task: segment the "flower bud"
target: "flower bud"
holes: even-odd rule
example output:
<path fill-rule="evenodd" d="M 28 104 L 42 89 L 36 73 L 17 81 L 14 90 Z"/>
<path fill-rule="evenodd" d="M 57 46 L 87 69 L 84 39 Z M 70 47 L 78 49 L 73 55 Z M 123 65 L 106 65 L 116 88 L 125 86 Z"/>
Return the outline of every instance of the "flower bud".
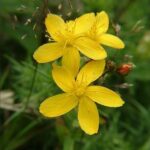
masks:
<path fill-rule="evenodd" d="M 127 64 L 122 64 L 117 70 L 118 73 L 122 75 L 127 75 L 132 69 L 134 67 L 133 64 L 129 63 Z"/>

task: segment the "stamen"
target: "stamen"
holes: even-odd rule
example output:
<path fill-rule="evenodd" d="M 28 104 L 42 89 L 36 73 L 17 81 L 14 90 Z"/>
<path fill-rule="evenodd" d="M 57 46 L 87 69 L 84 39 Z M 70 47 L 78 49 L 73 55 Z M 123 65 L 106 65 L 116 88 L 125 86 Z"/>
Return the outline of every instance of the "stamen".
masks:
<path fill-rule="evenodd" d="M 76 21 L 75 19 L 74 25 L 72 29 L 72 33 L 76 32 L 75 31 L 76 25 Z"/>
<path fill-rule="evenodd" d="M 64 46 L 63 47 L 63 51 L 62 49 L 63 53 L 64 54 L 67 52 L 65 51 L 68 43 L 68 40 L 66 40 Z"/>

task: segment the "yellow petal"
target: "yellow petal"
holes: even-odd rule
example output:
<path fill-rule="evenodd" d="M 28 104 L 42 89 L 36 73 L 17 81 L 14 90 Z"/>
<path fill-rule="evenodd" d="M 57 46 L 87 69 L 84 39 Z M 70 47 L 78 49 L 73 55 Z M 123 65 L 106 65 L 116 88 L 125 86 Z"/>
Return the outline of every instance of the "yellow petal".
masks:
<path fill-rule="evenodd" d="M 47 117 L 56 117 L 64 114 L 68 112 L 73 109 L 73 108 L 77 106 L 78 102 L 77 98 L 75 96 L 66 94 L 64 93 L 65 94 L 61 94 L 54 96 L 48 98 L 42 102 L 39 109 L 42 114 Z"/>
<path fill-rule="evenodd" d="M 61 40 L 60 34 L 60 30 L 61 31 L 65 30 L 65 24 L 62 18 L 57 15 L 53 14 L 48 14 L 45 20 L 45 25 L 47 29 L 48 32 L 54 40 L 59 41 Z"/>
<path fill-rule="evenodd" d="M 124 103 L 124 102 L 119 95 L 115 92 L 107 88 L 99 86 L 90 86 L 87 88 L 86 95 L 87 96 L 94 101 L 102 105 L 110 107 L 119 107 L 123 105 Z"/>
<path fill-rule="evenodd" d="M 103 73 L 105 66 L 105 60 L 100 60 L 96 61 L 91 61 L 84 66 L 80 71 L 77 77 L 77 81 L 79 84 L 83 83 L 81 84 L 87 85 L 99 78 Z"/>
<path fill-rule="evenodd" d="M 109 25 L 109 20 L 108 16 L 106 12 L 102 11 L 103 12 L 97 13 L 96 18 L 96 24 L 97 34 L 99 34 L 107 32 Z"/>
<path fill-rule="evenodd" d="M 122 40 L 119 38 L 113 35 L 109 34 L 102 34 L 99 38 L 99 40 L 100 44 L 104 44 L 104 45 L 112 47 L 117 49 L 121 49 L 125 47 L 125 46 Z"/>
<path fill-rule="evenodd" d="M 65 48 L 66 50 L 66 51 L 64 55 L 63 54 L 62 65 L 67 68 L 67 71 L 68 69 L 75 78 L 79 70 L 80 62 L 80 55 L 77 49 L 73 47 L 69 47 Z"/>
<path fill-rule="evenodd" d="M 83 130 L 88 134 L 90 135 L 94 134 L 98 132 L 99 124 L 99 116 L 97 108 L 95 103 L 87 97 L 84 97 L 80 99 L 79 102 L 78 118 L 80 126 L 82 129 Z"/>
<path fill-rule="evenodd" d="M 53 65 L 52 74 L 53 78 L 56 83 L 63 91 L 68 92 L 72 91 L 73 88 L 75 83 L 75 80 L 72 74 L 64 67 L 59 66 L 55 65 Z"/>
<path fill-rule="evenodd" d="M 33 56 L 35 60 L 39 63 L 44 63 L 49 62 L 55 60 L 60 57 L 62 56 L 62 48 L 61 44 L 55 43 L 47 43 L 49 44 L 45 44 L 41 46 L 34 52 Z"/>
<path fill-rule="evenodd" d="M 96 42 L 88 38 L 84 37 L 77 39 L 75 43 L 75 47 L 82 53 L 88 57 L 95 60 L 99 60 L 103 59 L 107 57 L 106 51 Z"/>
<path fill-rule="evenodd" d="M 92 26 L 95 20 L 95 16 L 94 13 L 89 13 L 85 14 L 81 16 L 75 20 L 75 34 L 79 34 L 85 32 L 87 32 Z"/>

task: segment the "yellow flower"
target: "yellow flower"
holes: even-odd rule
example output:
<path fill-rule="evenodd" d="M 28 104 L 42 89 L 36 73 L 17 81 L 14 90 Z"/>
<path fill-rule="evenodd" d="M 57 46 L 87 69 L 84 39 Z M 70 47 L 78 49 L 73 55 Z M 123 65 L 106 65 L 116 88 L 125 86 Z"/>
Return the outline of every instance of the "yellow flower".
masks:
<path fill-rule="evenodd" d="M 113 35 L 109 34 L 106 33 L 108 29 L 109 25 L 109 20 L 108 16 L 106 12 L 102 11 L 103 12 L 97 13 L 96 17 L 95 15 L 95 20 L 90 30 L 88 31 L 87 36 L 88 36 L 92 39 L 96 41 L 100 44 L 101 44 L 112 47 L 118 49 L 124 48 L 124 44 L 121 39 L 120 39 L 117 37 Z"/>
<path fill-rule="evenodd" d="M 71 73 L 71 71 L 62 66 L 53 65 L 52 75 L 54 80 L 56 83 L 65 93 L 59 94 L 55 96 L 50 97 L 43 101 L 40 106 L 40 111 L 44 116 L 49 117 L 56 117 L 64 114 L 68 112 L 77 106 L 78 106 L 78 118 L 80 127 L 88 134 L 92 135 L 93 134 L 98 132 L 99 124 L 99 114 L 95 102 L 102 105 L 110 107 L 118 107 L 123 106 L 124 102 L 118 94 L 111 90 L 107 88 L 101 86 L 97 86 L 91 85 L 92 82 L 99 78 L 102 74 L 104 70 L 105 66 L 105 60 L 99 60 L 95 61 L 91 61 L 78 71 L 79 66 L 75 65 L 77 68 L 75 69 L 79 72 L 78 73 L 77 75 Z M 73 63 L 75 62 L 70 62 Z"/>
<path fill-rule="evenodd" d="M 55 42 L 45 44 L 39 47 L 35 52 L 33 56 L 36 61 L 40 63 L 44 63 L 49 62 L 55 60 L 60 57 L 66 55 L 68 55 L 68 52 L 71 51 L 69 54 L 68 58 L 71 57 L 72 59 L 76 59 L 78 62 L 76 63 L 79 63 L 80 59 L 79 51 L 88 57 L 95 60 L 98 60 L 106 58 L 106 53 L 105 51 L 99 44 L 83 34 L 84 33 L 88 31 L 92 26 L 95 19 L 95 17 L 93 13 L 89 13 L 84 15 L 83 15 L 73 21 L 64 22 L 62 18 L 57 15 L 52 14 L 48 14 L 45 20 L 45 24 L 47 31 L 53 39 Z"/>

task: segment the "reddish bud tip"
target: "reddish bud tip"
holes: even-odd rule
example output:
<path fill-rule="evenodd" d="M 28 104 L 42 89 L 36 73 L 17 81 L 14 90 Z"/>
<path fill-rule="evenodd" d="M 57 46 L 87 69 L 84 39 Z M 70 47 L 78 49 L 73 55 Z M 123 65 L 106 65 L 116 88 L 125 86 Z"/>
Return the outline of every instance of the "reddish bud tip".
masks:
<path fill-rule="evenodd" d="M 117 70 L 118 73 L 122 75 L 127 75 L 132 69 L 133 68 L 133 64 L 129 63 L 130 64 L 122 64 Z"/>

